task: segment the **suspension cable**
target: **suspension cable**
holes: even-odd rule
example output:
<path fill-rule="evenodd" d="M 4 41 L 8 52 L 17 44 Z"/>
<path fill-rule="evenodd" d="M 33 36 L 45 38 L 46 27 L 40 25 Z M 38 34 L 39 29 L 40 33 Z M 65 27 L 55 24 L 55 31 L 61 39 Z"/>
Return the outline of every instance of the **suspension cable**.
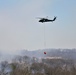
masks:
<path fill-rule="evenodd" d="M 46 49 L 46 36 L 45 27 L 45 23 L 44 25 L 44 49 Z"/>

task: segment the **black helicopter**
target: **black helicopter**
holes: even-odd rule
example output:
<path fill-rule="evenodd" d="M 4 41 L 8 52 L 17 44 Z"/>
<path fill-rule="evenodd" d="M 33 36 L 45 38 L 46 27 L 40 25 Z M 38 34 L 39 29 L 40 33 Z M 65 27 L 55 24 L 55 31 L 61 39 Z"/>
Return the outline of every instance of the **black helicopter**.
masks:
<path fill-rule="evenodd" d="M 51 22 L 55 21 L 57 17 L 53 17 L 55 18 L 52 20 L 45 18 L 40 18 L 39 22 L 43 23 L 46 22 Z"/>

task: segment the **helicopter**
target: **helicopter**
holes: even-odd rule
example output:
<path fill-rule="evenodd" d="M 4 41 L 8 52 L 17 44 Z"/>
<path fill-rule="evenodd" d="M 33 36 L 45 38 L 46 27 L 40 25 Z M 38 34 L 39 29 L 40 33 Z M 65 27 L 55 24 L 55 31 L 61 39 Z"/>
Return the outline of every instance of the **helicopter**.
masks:
<path fill-rule="evenodd" d="M 38 21 L 42 23 L 47 22 L 51 22 L 55 21 L 57 17 L 53 17 L 55 18 L 52 20 L 51 20 L 47 18 L 39 18 L 40 20 Z"/>

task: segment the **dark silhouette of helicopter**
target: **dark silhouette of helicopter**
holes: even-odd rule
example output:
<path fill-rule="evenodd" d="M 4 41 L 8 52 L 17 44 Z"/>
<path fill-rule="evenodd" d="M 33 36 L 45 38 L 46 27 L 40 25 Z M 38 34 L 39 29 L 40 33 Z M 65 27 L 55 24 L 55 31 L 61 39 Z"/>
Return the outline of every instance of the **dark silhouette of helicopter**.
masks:
<path fill-rule="evenodd" d="M 55 18 L 52 20 L 45 18 L 40 18 L 39 22 L 43 23 L 46 22 L 51 22 L 55 21 L 57 17 L 53 17 Z"/>

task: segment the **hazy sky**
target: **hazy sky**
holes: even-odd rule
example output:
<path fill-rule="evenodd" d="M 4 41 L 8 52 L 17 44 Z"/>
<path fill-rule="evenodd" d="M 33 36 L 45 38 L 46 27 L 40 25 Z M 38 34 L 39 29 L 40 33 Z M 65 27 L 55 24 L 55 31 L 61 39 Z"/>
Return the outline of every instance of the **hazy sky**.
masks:
<path fill-rule="evenodd" d="M 45 26 L 45 32 L 46 44 L 46 48 L 76 48 L 76 0 L 0 0 L 0 50 L 8 50 L 10 51 L 14 50 L 27 49 L 29 50 L 42 49 L 44 48 L 44 24 Z M 36 19 L 36 17 L 47 17 L 45 16 L 49 16 L 50 19 L 53 19 L 54 16 L 57 16 L 57 20 L 55 22 L 51 23 L 43 23 L 43 24 L 38 22 L 39 19 Z"/>

